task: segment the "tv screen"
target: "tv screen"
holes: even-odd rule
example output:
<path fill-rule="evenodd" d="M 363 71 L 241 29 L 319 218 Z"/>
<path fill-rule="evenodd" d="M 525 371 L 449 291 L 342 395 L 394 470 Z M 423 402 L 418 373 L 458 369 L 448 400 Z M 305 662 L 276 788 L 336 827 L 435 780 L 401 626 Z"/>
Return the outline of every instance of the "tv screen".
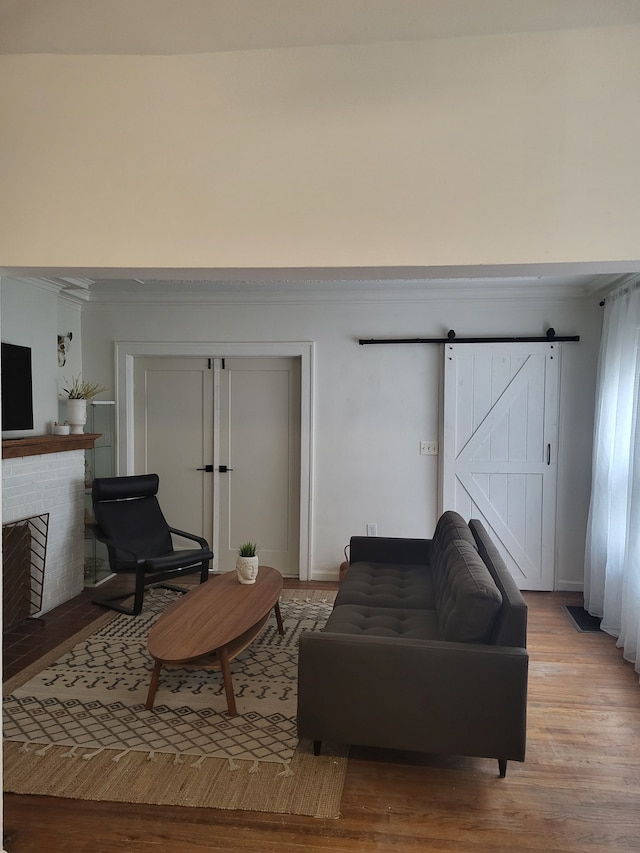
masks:
<path fill-rule="evenodd" d="M 1 347 L 1 376 L 2 430 L 12 430 L 33 429 L 33 408 L 31 348 L 2 342 Z"/>

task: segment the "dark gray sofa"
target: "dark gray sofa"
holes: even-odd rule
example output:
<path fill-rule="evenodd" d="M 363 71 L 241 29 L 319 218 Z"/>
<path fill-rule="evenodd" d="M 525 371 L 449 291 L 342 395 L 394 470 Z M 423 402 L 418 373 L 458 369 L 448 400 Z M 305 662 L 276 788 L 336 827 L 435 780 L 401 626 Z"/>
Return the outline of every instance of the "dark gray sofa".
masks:
<path fill-rule="evenodd" d="M 432 753 L 498 758 L 500 775 L 504 777 L 508 760 L 525 760 L 528 654 L 526 650 L 527 605 L 480 520 L 466 521 L 451 510 L 441 515 L 432 540 L 353 536 L 350 542 L 350 563 L 327 624 L 322 632 L 303 632 L 299 645 L 298 692 L 298 737 L 312 740 L 317 755 L 322 741 Z"/>

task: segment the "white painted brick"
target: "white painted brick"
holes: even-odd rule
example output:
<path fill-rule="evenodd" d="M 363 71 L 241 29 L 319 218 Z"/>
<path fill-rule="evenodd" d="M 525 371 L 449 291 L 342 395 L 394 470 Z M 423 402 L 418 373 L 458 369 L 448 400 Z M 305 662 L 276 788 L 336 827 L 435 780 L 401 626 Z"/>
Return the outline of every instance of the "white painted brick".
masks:
<path fill-rule="evenodd" d="M 3 523 L 49 512 L 49 529 L 42 609 L 42 614 L 78 594 L 83 589 L 84 535 L 84 455 L 81 450 L 2 461 L 3 502 L 2 507 Z"/>

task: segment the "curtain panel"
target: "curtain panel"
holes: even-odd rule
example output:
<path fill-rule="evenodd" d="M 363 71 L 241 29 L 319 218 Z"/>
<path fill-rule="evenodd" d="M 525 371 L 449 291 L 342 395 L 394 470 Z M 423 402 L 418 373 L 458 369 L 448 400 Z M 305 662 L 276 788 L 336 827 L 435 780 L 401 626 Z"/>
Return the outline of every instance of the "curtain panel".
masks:
<path fill-rule="evenodd" d="M 640 418 L 638 413 L 640 392 L 640 279 L 616 290 L 606 298 L 597 379 L 592 485 L 585 553 L 585 607 L 591 614 L 602 618 L 601 629 L 616 637 L 625 658 L 635 664 L 636 671 L 640 673 Z"/>

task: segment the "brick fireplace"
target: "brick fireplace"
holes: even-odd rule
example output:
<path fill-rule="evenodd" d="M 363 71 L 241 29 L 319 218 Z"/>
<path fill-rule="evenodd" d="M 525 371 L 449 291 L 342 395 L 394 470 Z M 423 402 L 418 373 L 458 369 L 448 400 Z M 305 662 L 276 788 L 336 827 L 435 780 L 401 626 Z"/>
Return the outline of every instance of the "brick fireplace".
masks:
<path fill-rule="evenodd" d="M 44 513 L 49 513 L 48 537 L 41 613 L 45 613 L 81 592 L 84 585 L 84 449 L 92 447 L 95 435 L 41 436 L 15 440 L 3 440 L 2 479 L 2 525 Z"/>

